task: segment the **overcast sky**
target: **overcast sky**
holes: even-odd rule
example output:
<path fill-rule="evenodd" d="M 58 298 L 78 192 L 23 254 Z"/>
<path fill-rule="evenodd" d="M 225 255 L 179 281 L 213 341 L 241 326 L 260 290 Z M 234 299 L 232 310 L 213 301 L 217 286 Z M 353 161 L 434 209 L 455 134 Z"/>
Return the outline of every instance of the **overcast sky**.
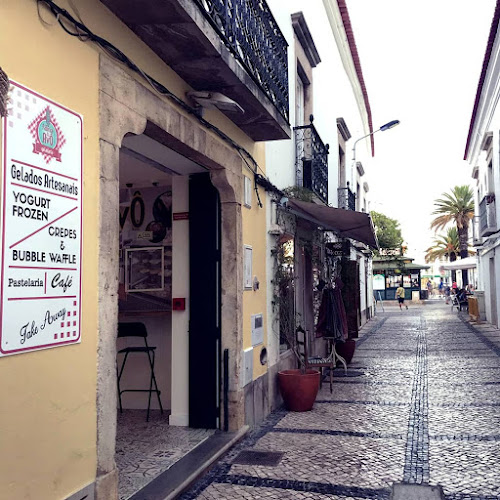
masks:
<path fill-rule="evenodd" d="M 425 249 L 432 243 L 435 234 L 428 228 L 432 219 L 433 201 L 456 185 L 473 184 L 471 176 L 472 168 L 463 159 L 472 110 L 495 5 L 493 0 L 347 0 L 348 7 L 372 111 L 374 129 L 395 118 L 402 122 L 397 128 L 375 134 L 375 158 L 366 177 L 370 187 L 371 209 L 396 219 L 400 222 L 404 238 L 409 246 L 409 255 L 422 264 Z"/>

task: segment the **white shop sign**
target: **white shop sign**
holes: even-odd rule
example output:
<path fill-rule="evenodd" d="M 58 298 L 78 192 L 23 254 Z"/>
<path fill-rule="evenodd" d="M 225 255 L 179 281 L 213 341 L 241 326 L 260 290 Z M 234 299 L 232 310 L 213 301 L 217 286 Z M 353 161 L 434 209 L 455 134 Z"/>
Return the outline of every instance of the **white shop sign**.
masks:
<path fill-rule="evenodd" d="M 373 289 L 376 290 L 385 290 L 385 275 L 379 274 L 375 274 L 377 275 L 373 275 Z"/>
<path fill-rule="evenodd" d="M 10 112 L 3 120 L 2 159 L 1 241 L 0 318 L 0 356 L 77 343 L 81 341 L 80 319 L 81 315 L 82 203 L 82 142 L 83 120 L 80 115 L 12 81 Z"/>

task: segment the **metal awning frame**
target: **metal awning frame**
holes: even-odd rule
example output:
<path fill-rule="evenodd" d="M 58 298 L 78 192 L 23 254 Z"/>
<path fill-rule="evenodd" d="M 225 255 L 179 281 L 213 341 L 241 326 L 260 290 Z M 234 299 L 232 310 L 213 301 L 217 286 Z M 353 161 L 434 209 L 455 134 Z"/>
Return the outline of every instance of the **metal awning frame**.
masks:
<path fill-rule="evenodd" d="M 306 220 L 312 223 L 326 231 L 331 231 L 340 237 L 354 239 L 352 240 L 362 242 L 373 248 L 378 248 L 378 243 L 372 221 L 368 214 L 364 214 L 368 219 L 364 221 L 364 223 L 352 226 L 347 229 L 341 229 L 328 222 L 326 222 L 317 217 L 315 217 L 291 206 L 289 201 L 288 206 L 278 205 L 278 208 L 301 219 Z M 371 232 L 373 236 L 373 242 L 364 241 L 352 235 L 352 232 L 361 229 L 366 228 L 368 220 L 371 227 Z M 329 208 L 336 211 L 339 210 L 345 211 L 334 207 L 325 206 L 321 208 Z M 317 205 L 309 202 L 298 202 L 301 203 L 309 203 L 312 205 Z M 345 210 L 346 213 L 353 212 Z M 296 203 L 294 199 L 291 203 Z"/>

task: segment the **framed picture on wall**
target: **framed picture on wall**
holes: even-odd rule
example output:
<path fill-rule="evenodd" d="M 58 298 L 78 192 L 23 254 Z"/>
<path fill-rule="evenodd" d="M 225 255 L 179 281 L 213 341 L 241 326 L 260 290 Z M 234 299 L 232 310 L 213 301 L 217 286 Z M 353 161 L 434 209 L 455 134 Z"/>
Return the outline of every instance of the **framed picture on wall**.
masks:
<path fill-rule="evenodd" d="M 125 262 L 125 288 L 126 292 L 147 292 L 163 290 L 165 281 L 164 277 L 165 273 L 164 266 L 164 248 L 162 247 L 147 247 L 127 248 Z"/>

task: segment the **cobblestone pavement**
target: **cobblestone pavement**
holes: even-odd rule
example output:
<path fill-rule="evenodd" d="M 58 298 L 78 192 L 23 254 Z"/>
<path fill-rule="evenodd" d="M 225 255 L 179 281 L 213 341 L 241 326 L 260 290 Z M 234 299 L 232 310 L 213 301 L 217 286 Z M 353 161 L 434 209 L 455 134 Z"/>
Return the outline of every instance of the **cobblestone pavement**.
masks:
<path fill-rule="evenodd" d="M 343 377 L 341 372 L 335 377 L 334 392 L 330 394 L 328 384 L 324 385 L 311 412 L 296 413 L 279 410 L 271 414 L 266 421 L 233 449 L 183 496 L 181 500 L 202 499 L 337 499 L 342 500 L 389 499 L 393 483 L 442 485 L 445 500 L 500 500 L 500 475 L 498 468 L 500 457 L 500 332 L 487 324 L 469 324 L 467 314 L 454 311 L 443 303 L 438 301 L 404 310 L 388 307 L 363 328 L 349 372 L 355 376 Z M 243 465 L 234 461 L 241 450 L 257 450 L 284 453 L 278 465 Z"/>

